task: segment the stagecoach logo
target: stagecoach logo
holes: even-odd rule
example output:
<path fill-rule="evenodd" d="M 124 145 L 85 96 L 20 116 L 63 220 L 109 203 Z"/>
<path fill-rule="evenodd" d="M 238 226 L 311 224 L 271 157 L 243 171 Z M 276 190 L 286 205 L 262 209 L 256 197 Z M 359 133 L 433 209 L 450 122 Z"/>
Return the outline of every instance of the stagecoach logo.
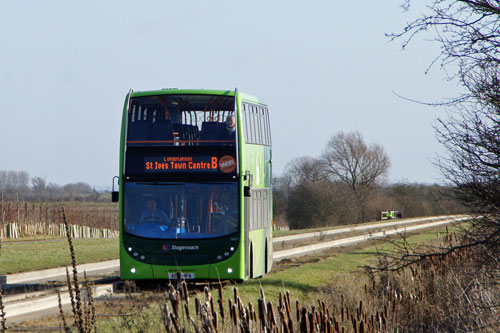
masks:
<path fill-rule="evenodd" d="M 235 158 L 229 155 L 224 155 L 226 156 L 222 156 L 219 160 L 219 170 L 225 173 L 230 173 L 234 171 L 236 167 L 236 163 Z"/>
<path fill-rule="evenodd" d="M 177 251 L 179 252 L 188 250 L 187 251 L 199 250 L 199 246 L 197 245 L 176 245 L 164 244 L 162 247 L 163 251 L 167 252 L 172 251 Z"/>

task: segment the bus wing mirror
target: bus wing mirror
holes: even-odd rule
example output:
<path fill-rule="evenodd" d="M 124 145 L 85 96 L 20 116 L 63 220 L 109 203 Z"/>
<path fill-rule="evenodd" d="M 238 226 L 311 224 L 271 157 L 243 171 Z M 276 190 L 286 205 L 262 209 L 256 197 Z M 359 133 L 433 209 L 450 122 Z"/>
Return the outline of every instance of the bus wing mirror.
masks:
<path fill-rule="evenodd" d="M 243 181 L 248 181 L 249 188 L 250 187 L 254 186 L 253 185 L 253 175 L 248 171 L 246 171 L 246 172 L 243 179 L 245 180 Z"/>
<path fill-rule="evenodd" d="M 244 177 L 244 181 L 248 180 L 248 186 L 244 186 L 244 196 L 247 197 L 251 197 L 251 188 L 253 185 L 253 175 L 248 171 L 246 171 Z"/>
<path fill-rule="evenodd" d="M 251 187 L 249 186 L 244 186 L 244 196 L 247 197 L 251 197 Z"/>
<path fill-rule="evenodd" d="M 117 191 L 115 191 L 115 186 L 114 188 L 115 183 L 115 179 L 118 179 L 118 183 L 119 182 L 119 178 L 118 176 L 114 176 L 112 180 L 112 189 L 111 196 L 112 202 L 118 202 L 119 200 L 119 192 Z"/>

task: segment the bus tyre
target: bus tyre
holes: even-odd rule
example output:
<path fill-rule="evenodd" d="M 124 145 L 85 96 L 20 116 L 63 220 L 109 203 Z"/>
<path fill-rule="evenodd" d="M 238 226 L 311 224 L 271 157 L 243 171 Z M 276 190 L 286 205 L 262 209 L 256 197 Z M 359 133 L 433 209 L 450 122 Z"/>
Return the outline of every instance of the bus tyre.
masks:
<path fill-rule="evenodd" d="M 268 251 L 267 240 L 266 238 L 265 254 L 265 265 L 264 274 L 268 273 Z"/>
<path fill-rule="evenodd" d="M 250 245 L 250 264 L 249 262 L 250 266 L 250 278 L 254 278 L 254 273 L 253 256 L 253 247 L 254 246 Z"/>

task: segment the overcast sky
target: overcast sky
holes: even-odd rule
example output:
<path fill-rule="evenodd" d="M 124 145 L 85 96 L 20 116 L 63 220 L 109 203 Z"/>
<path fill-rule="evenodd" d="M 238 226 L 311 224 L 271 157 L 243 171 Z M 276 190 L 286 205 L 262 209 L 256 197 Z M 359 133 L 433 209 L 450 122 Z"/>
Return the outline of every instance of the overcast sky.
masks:
<path fill-rule="evenodd" d="M 387 150 L 392 164 L 389 175 L 390 182 L 440 182 L 441 176 L 432 164 L 433 157 L 443 151 L 436 139 L 432 125 L 438 116 L 445 117 L 444 111 L 409 102 L 396 96 L 394 92 L 418 100 L 433 101 L 459 94 L 456 84 L 446 81 L 438 66 L 425 75 L 425 70 L 438 54 L 438 46 L 418 39 L 405 51 L 401 51 L 401 42 L 390 42 L 383 34 L 398 31 L 413 17 L 423 11 L 415 7 L 410 14 L 403 14 L 400 5 L 402 0 L 354 2 L 350 1 L 163 1 L 0 1 L 0 94 L 2 101 L 0 108 L 0 170 L 24 170 L 58 184 L 80 181 L 96 186 L 110 185 L 112 177 L 118 173 L 120 123 L 124 98 L 129 89 L 144 90 L 172 87 L 191 88 L 238 89 L 264 99 L 269 105 L 272 129 L 274 173 L 280 175 L 289 160 L 304 155 L 319 156 L 329 138 L 337 132 L 358 130 L 368 143 L 379 143 Z"/>

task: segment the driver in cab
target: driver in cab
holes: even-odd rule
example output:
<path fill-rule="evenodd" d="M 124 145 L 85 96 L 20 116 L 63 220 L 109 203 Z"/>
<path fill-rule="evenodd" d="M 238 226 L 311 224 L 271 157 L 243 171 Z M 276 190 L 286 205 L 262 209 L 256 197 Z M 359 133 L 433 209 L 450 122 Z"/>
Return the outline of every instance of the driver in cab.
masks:
<path fill-rule="evenodd" d="M 140 219 L 140 223 L 153 223 L 170 224 L 170 220 L 165 212 L 157 207 L 157 205 L 156 200 L 150 199 L 152 200 L 148 200 L 147 204 L 147 208 L 141 215 Z"/>

